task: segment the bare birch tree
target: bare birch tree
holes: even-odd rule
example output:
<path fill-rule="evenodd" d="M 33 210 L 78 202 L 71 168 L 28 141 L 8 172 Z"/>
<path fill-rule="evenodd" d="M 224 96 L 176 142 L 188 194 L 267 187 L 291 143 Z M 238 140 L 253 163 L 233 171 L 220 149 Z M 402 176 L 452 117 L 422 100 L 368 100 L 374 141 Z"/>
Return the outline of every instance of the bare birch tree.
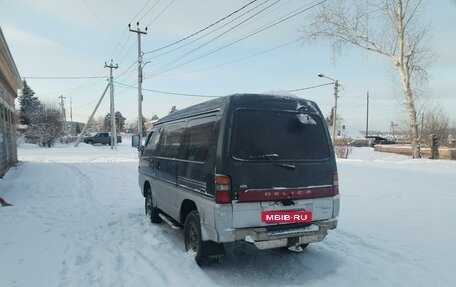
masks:
<path fill-rule="evenodd" d="M 330 40 L 333 50 L 337 53 L 345 46 L 354 46 L 366 51 L 377 53 L 389 59 L 399 75 L 404 97 L 403 99 L 407 110 L 408 123 L 412 139 L 412 158 L 420 158 L 420 151 L 416 104 L 416 93 L 420 82 L 426 80 L 427 76 L 424 70 L 430 55 L 427 38 L 428 34 L 428 25 L 420 18 L 423 7 L 423 0 L 336 0 L 323 3 L 314 15 L 311 24 L 302 28 L 302 36 L 304 40 Z"/>

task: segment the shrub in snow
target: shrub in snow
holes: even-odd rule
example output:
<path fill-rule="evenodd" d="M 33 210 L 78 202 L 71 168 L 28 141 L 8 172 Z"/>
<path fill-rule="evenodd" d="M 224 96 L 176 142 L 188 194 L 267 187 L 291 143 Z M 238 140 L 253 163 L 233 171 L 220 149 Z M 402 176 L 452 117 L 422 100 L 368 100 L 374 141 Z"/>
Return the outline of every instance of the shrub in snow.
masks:
<path fill-rule="evenodd" d="M 37 144 L 43 147 L 53 147 L 55 140 L 59 138 L 62 134 L 62 128 L 61 114 L 58 108 L 52 106 L 46 105 L 42 105 L 32 113 L 30 113 L 30 121 L 29 128 L 26 134 L 27 141 L 33 143 Z"/>
<path fill-rule="evenodd" d="M 352 150 L 351 142 L 352 142 L 350 138 L 347 138 L 343 137 L 345 138 L 340 138 L 336 140 L 334 147 L 334 151 L 337 158 L 341 158 L 346 159 L 351 154 Z"/>

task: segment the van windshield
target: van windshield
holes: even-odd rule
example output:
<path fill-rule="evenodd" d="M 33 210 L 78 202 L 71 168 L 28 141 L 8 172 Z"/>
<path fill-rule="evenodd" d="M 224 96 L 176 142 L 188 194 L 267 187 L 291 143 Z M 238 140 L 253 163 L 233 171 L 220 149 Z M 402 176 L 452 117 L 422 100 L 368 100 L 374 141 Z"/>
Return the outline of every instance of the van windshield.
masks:
<path fill-rule="evenodd" d="M 232 156 L 236 159 L 240 160 L 259 161 L 289 161 L 312 160 L 323 160 L 329 158 L 329 153 L 328 138 L 325 132 L 326 127 L 319 115 L 315 114 L 306 114 L 288 111 L 266 110 L 258 110 L 240 109 L 235 112 L 234 119 L 231 146 Z"/>

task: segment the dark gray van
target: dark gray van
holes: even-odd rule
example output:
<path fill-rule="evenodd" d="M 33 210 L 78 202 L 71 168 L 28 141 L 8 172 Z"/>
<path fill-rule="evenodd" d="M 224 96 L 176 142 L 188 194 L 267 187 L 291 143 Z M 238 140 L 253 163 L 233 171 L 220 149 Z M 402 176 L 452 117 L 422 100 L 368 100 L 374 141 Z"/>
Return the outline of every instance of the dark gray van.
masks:
<path fill-rule="evenodd" d="M 139 148 L 141 152 L 139 164 L 139 185 L 145 200 L 146 213 L 154 224 L 164 220 L 175 227 L 184 227 L 185 250 L 194 250 L 197 264 L 205 265 L 224 255 L 223 242 L 246 241 L 261 249 L 287 247 L 291 250 L 300 251 L 310 243 L 323 240 L 330 229 L 336 228 L 339 209 L 339 193 L 336 161 L 327 127 L 320 110 L 314 102 L 296 97 L 254 94 L 239 94 L 219 98 L 177 111 L 159 120 L 148 137 L 145 146 Z M 134 135 L 132 145 L 139 147 L 138 137 Z"/>

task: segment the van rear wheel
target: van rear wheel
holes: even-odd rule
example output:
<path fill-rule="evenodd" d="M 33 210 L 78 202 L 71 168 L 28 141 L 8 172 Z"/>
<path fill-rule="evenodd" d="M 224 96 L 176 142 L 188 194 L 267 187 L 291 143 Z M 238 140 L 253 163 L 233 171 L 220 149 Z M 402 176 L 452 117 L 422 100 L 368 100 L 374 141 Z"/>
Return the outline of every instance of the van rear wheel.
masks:
<path fill-rule="evenodd" d="M 186 251 L 191 250 L 196 253 L 195 258 L 196 263 L 201 267 L 208 265 L 212 263 L 218 259 L 222 258 L 224 254 L 224 249 L 223 244 L 210 241 L 203 241 L 202 239 L 200 218 L 198 212 L 195 210 L 189 213 L 186 218 L 184 225 L 184 235 L 185 247 Z"/>
<path fill-rule="evenodd" d="M 150 191 L 149 190 L 146 194 L 145 199 L 145 212 L 147 217 L 150 218 L 151 222 L 154 223 L 161 223 L 162 221 L 163 220 L 159 217 L 159 213 L 158 209 L 153 206 L 153 202 L 152 195 Z"/>

